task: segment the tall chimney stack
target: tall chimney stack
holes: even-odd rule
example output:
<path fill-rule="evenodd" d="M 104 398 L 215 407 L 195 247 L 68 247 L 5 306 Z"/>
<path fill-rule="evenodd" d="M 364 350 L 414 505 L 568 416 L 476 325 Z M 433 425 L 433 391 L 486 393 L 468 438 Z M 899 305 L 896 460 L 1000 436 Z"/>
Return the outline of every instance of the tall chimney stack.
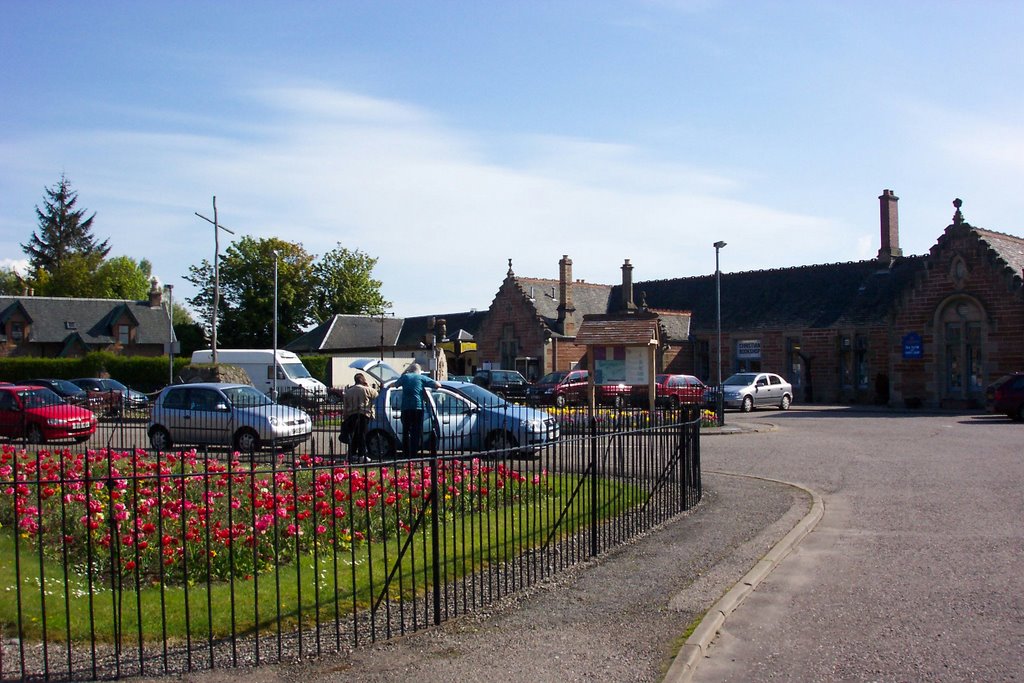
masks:
<path fill-rule="evenodd" d="M 621 310 L 626 311 L 631 311 L 636 310 L 636 306 L 633 300 L 633 291 L 632 272 L 633 268 L 629 259 L 625 259 L 622 269 L 622 293 Z"/>
<path fill-rule="evenodd" d="M 886 189 L 880 197 L 880 217 L 881 245 L 877 258 L 888 266 L 896 258 L 902 256 L 902 251 L 899 246 L 898 199 L 892 190 Z"/>
<path fill-rule="evenodd" d="M 571 337 L 575 336 L 575 320 L 574 316 L 575 308 L 573 303 L 572 290 L 573 277 L 572 272 L 572 261 L 566 254 L 559 262 L 559 304 L 557 310 L 557 319 L 559 328 L 562 334 Z"/>

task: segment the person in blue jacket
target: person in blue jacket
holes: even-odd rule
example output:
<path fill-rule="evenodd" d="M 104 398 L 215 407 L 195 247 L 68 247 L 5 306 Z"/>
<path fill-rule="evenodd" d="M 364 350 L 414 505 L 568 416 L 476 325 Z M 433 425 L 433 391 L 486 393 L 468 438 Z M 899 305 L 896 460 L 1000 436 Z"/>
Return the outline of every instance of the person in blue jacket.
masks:
<path fill-rule="evenodd" d="M 414 458 L 418 453 L 423 439 L 423 424 L 424 412 L 427 404 L 426 395 L 426 389 L 439 389 L 441 385 L 426 375 L 422 374 L 420 366 L 416 363 L 411 363 L 396 381 L 394 386 L 402 388 L 401 413 L 401 420 L 403 428 L 402 442 L 404 457 L 408 459 Z"/>

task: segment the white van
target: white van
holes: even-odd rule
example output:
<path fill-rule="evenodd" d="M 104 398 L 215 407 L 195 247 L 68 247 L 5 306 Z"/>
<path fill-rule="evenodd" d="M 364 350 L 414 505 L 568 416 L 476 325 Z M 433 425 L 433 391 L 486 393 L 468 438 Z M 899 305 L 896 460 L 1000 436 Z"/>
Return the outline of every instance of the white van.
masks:
<path fill-rule="evenodd" d="M 256 388 L 269 395 L 274 390 L 274 349 L 217 349 L 217 359 L 219 363 L 237 366 L 245 371 Z M 289 393 L 324 396 L 327 392 L 326 386 L 312 376 L 295 353 L 277 349 L 277 391 L 279 396 Z M 192 364 L 209 364 L 213 362 L 213 351 L 208 349 L 192 352 Z"/>

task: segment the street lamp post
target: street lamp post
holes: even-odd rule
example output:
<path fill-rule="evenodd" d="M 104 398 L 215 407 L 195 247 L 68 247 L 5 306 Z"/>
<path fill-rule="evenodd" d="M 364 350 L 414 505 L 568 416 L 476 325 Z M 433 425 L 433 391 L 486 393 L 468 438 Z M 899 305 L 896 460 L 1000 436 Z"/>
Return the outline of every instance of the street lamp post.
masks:
<path fill-rule="evenodd" d="M 716 281 L 716 312 L 717 334 L 717 383 L 716 416 L 718 426 L 724 425 L 724 398 L 722 382 L 722 342 L 721 319 L 721 294 L 720 279 L 719 254 L 720 250 L 726 246 L 726 242 L 722 241 L 718 241 L 714 243 L 716 265 L 715 269 Z"/>
<path fill-rule="evenodd" d="M 173 318 L 173 285 L 168 283 L 165 287 L 168 294 L 168 319 L 169 317 L 168 331 L 169 380 L 168 384 L 173 384 L 174 378 L 174 341 Z"/>
<path fill-rule="evenodd" d="M 279 251 L 274 249 L 274 284 L 273 307 L 273 379 L 272 387 L 273 399 L 276 401 L 278 397 L 278 357 L 277 353 L 278 343 L 278 287 Z"/>

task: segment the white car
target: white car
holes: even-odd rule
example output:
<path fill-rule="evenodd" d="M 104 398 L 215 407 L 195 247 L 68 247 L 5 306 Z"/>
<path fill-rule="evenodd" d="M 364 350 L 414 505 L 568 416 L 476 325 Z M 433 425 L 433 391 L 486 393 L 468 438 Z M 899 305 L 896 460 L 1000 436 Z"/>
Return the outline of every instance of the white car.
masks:
<path fill-rule="evenodd" d="M 723 382 L 724 407 L 741 409 L 744 413 L 760 407 L 777 407 L 783 410 L 788 409 L 792 403 L 793 397 L 792 385 L 777 374 L 762 372 L 735 373 Z"/>

